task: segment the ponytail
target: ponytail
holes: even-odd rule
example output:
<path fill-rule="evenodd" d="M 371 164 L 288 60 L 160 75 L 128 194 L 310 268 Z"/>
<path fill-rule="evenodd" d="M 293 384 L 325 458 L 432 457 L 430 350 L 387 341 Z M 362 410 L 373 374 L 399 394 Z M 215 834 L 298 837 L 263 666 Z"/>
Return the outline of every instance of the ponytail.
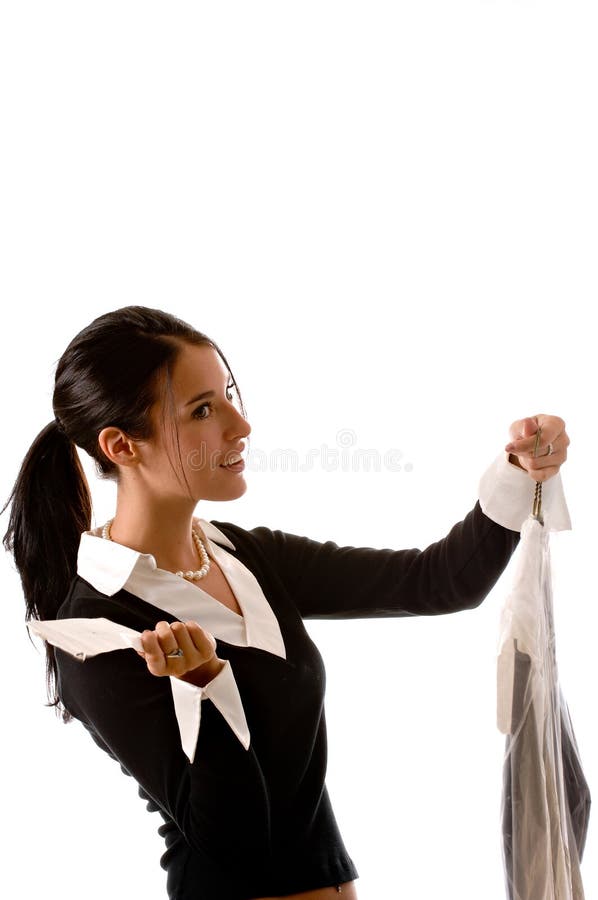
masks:
<path fill-rule="evenodd" d="M 26 605 L 25 619 L 55 619 L 59 607 L 65 598 L 77 569 L 77 556 L 81 533 L 91 527 L 91 496 L 75 445 L 69 439 L 58 421 L 54 420 L 38 434 L 24 459 L 10 496 L 2 511 L 12 501 L 8 527 L 3 539 L 5 550 L 12 552 L 20 577 Z M 53 646 L 44 640 L 46 652 L 46 677 L 50 706 L 54 706 L 65 722 L 72 718 L 62 706 L 56 693 L 56 666 Z"/>
<path fill-rule="evenodd" d="M 184 344 L 209 345 L 219 354 L 235 386 L 243 414 L 245 409 L 229 365 L 215 342 L 182 320 L 163 311 L 142 306 L 127 306 L 99 316 L 71 340 L 58 362 L 52 403 L 57 417 L 38 434 L 25 457 L 10 496 L 2 511 L 12 502 L 9 523 L 3 542 L 5 549 L 12 552 L 21 580 L 26 606 L 26 619 L 55 619 L 77 573 L 77 557 L 82 533 L 91 529 L 92 505 L 89 487 L 77 451 L 78 446 L 93 459 L 98 477 L 119 482 L 119 467 L 105 455 L 97 440 L 101 430 L 110 425 L 121 429 L 134 440 L 147 440 L 155 437 L 150 412 L 164 386 L 171 403 L 172 423 L 174 419 L 171 383 L 171 371 Z M 57 670 L 53 646 L 45 641 L 46 673 L 49 703 L 66 723 L 72 718 L 56 693 Z M 180 470 L 186 479 L 177 440 Z"/>

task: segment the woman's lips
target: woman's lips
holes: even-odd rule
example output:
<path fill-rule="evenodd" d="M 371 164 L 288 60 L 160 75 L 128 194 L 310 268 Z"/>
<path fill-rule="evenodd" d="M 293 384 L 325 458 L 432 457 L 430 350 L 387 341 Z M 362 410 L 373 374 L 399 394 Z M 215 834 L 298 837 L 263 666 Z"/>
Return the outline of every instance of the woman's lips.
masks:
<path fill-rule="evenodd" d="M 227 465 L 223 464 L 219 466 L 231 472 L 240 472 L 244 470 L 245 464 L 244 460 L 241 460 L 231 465 Z"/>

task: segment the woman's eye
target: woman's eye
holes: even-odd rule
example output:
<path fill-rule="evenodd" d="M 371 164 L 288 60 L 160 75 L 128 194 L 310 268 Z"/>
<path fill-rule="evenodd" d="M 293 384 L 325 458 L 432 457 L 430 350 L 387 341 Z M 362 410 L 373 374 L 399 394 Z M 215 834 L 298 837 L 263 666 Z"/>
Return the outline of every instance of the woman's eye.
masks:
<path fill-rule="evenodd" d="M 201 420 L 208 418 L 208 415 L 202 415 L 201 412 L 203 409 L 207 408 L 212 412 L 213 406 L 212 402 L 209 401 L 202 404 L 193 411 L 192 416 L 194 418 Z M 227 399 L 232 402 L 234 398 L 233 392 L 235 389 L 234 383 L 227 386 L 226 393 Z"/>
<path fill-rule="evenodd" d="M 205 408 L 212 409 L 212 404 L 209 402 L 207 402 L 196 408 L 192 414 L 192 418 L 203 419 L 207 418 L 207 416 L 201 415 L 200 416 L 200 412 Z"/>

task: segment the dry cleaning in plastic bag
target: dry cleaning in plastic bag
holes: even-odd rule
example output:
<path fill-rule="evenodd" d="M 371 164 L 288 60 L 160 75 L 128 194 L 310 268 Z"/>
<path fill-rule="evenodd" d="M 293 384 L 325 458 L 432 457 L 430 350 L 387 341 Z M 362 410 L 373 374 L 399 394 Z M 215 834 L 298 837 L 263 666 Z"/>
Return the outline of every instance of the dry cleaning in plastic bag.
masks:
<path fill-rule="evenodd" d="M 548 529 L 533 514 L 523 522 L 513 586 L 501 612 L 498 664 L 498 727 L 506 736 L 501 809 L 503 858 L 507 896 L 511 900 L 585 900 L 580 869 L 587 832 L 591 800 L 567 706 L 559 685 L 556 657 Z"/>

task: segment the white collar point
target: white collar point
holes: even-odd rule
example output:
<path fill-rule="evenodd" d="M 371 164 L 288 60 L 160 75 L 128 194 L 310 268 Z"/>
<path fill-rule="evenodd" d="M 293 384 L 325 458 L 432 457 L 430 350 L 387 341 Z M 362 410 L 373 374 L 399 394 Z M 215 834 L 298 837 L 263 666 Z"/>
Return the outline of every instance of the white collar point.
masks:
<path fill-rule="evenodd" d="M 197 520 L 200 524 L 204 533 L 208 539 L 231 549 L 235 550 L 236 548 L 232 541 L 219 529 L 211 522 L 202 518 L 197 518 Z"/>

